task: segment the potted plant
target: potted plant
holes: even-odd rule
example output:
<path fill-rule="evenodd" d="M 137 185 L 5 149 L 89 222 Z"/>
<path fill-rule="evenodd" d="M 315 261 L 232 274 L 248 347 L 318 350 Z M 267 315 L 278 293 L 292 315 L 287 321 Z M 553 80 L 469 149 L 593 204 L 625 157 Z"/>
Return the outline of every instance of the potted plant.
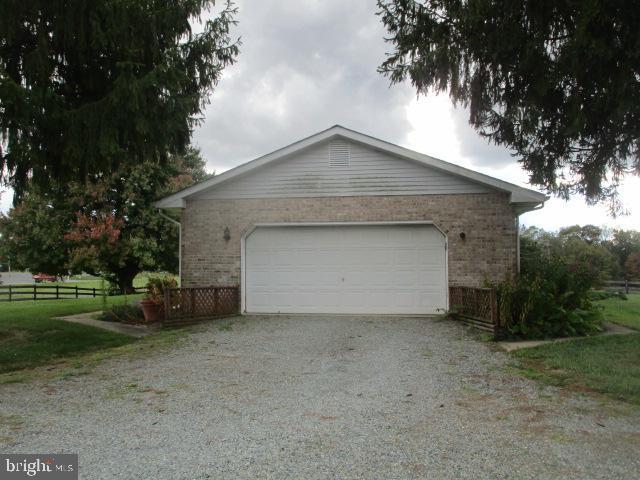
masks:
<path fill-rule="evenodd" d="M 147 285 L 147 293 L 144 299 L 140 301 L 146 323 L 161 322 L 164 318 L 164 291 L 168 288 L 177 288 L 177 282 L 174 278 L 167 276 L 162 277 L 155 277 L 149 278 Z"/>

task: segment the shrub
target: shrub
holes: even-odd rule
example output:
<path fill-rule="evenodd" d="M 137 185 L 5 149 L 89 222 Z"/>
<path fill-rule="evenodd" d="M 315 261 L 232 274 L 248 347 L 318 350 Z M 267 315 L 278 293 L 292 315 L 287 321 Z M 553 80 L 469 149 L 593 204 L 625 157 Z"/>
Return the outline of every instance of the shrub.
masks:
<path fill-rule="evenodd" d="M 593 301 L 599 301 L 608 299 L 612 298 L 616 298 L 622 300 L 628 300 L 627 296 L 624 292 L 615 290 L 594 290 L 589 293 L 589 298 Z"/>
<path fill-rule="evenodd" d="M 163 302 L 165 289 L 177 288 L 177 282 L 175 278 L 166 275 L 162 277 L 150 277 L 148 280 L 147 287 L 148 291 L 147 296 L 148 299 L 153 300 L 157 302 Z"/>
<path fill-rule="evenodd" d="M 110 296 L 122 295 L 123 293 L 121 289 L 116 285 L 112 283 L 108 283 L 107 291 L 107 295 Z"/>
<path fill-rule="evenodd" d="M 99 317 L 100 320 L 115 322 L 130 323 L 140 323 L 144 322 L 144 316 L 142 310 L 138 305 L 125 304 L 123 305 L 112 305 L 111 308 L 103 312 Z"/>
<path fill-rule="evenodd" d="M 514 282 L 506 282 L 496 285 L 500 303 L 499 307 L 504 336 L 509 338 L 530 339 L 591 335 L 600 331 L 603 318 L 602 308 L 592 303 L 590 293 L 595 280 L 588 268 L 583 268 L 579 265 L 569 265 L 560 258 L 536 248 L 535 245 L 527 245 L 527 258 L 519 277 Z"/>

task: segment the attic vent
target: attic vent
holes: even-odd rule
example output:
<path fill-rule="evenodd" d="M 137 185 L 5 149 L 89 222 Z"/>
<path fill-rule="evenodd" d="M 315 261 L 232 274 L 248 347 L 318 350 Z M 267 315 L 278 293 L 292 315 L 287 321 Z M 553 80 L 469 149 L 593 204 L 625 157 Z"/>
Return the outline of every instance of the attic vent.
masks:
<path fill-rule="evenodd" d="M 335 141 L 330 143 L 329 154 L 329 163 L 330 167 L 348 167 L 350 162 L 350 147 L 349 143 L 340 141 Z"/>

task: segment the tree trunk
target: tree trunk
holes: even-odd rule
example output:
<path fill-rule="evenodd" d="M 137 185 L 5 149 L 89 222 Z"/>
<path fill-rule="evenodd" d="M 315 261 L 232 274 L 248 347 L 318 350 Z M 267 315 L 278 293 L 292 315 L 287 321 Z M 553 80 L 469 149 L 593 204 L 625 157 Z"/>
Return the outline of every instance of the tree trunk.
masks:
<path fill-rule="evenodd" d="M 135 293 L 133 285 L 133 281 L 136 276 L 140 271 L 137 267 L 128 266 L 122 269 L 117 272 L 117 279 L 118 287 L 121 293 L 126 294 L 130 294 Z"/>

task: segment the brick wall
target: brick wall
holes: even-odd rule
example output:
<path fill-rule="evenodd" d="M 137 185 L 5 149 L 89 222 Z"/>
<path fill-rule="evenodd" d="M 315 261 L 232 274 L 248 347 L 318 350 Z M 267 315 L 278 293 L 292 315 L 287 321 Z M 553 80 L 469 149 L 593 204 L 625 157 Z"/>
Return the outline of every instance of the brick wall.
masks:
<path fill-rule="evenodd" d="M 183 262 L 182 271 L 184 286 L 200 286 L 216 284 L 240 284 L 241 236 L 256 223 L 301 222 L 413 221 L 430 220 L 447 233 L 449 249 L 448 255 L 449 283 L 453 285 L 477 286 L 488 280 L 502 280 L 516 272 L 516 236 L 515 217 L 506 194 L 485 194 L 398 196 L 300 198 L 214 200 L 188 200 L 182 219 Z M 228 242 L 224 240 L 224 229 L 229 228 L 231 238 Z M 459 237 L 462 231 L 466 236 L 464 241 Z"/>

